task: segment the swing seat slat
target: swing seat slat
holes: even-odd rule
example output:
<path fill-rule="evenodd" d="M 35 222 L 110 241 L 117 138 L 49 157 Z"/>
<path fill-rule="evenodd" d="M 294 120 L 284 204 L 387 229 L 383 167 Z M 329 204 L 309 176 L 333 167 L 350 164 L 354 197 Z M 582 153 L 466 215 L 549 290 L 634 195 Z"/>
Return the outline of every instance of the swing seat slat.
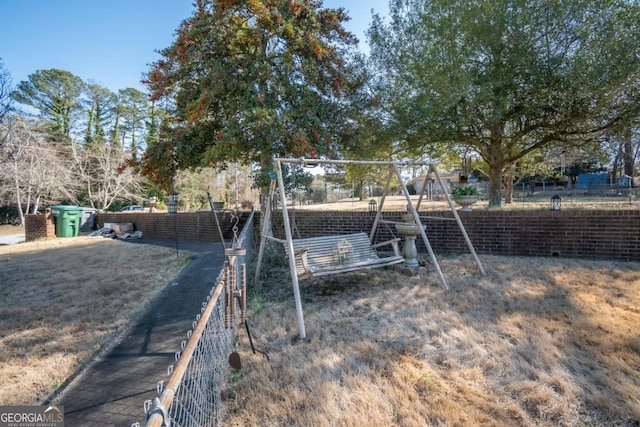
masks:
<path fill-rule="evenodd" d="M 398 246 L 399 238 L 372 245 L 366 233 L 356 233 L 345 235 L 336 235 L 296 239 L 292 239 L 296 264 L 296 270 L 299 277 L 310 276 L 315 277 L 373 268 L 385 267 L 403 262 L 404 258 L 400 253 Z M 374 248 L 391 244 L 394 255 L 385 257 L 379 257 Z"/>

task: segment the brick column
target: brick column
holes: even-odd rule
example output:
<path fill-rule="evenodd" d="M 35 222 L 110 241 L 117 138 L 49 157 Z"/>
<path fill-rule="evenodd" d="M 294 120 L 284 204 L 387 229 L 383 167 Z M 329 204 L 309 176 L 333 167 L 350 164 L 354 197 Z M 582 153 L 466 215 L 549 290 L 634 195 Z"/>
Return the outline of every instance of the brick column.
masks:
<path fill-rule="evenodd" d="M 55 226 L 53 214 L 52 214 L 50 209 L 46 209 L 45 214 L 35 214 L 25 215 L 25 241 L 33 241 L 41 239 L 45 239 L 56 238 L 55 231 Z"/>

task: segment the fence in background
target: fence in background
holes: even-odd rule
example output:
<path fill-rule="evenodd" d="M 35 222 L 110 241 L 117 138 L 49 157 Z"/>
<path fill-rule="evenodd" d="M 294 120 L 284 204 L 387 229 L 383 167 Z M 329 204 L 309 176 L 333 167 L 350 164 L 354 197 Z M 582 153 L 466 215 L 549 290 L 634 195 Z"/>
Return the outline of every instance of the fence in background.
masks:
<path fill-rule="evenodd" d="M 221 391 L 228 368 L 228 359 L 234 348 L 237 328 L 243 322 L 246 290 L 246 265 L 251 256 L 253 241 L 254 215 L 252 211 L 239 235 L 235 233 L 230 246 L 225 251 L 227 258 L 214 286 L 193 323 L 193 329 L 187 333 L 188 340 L 182 341 L 181 350 L 176 355 L 176 364 L 169 366 L 168 373 L 170 377 L 166 382 L 160 381 L 157 386 L 158 396 L 153 401 L 149 400 L 144 403 L 146 418 L 145 427 L 160 426 L 215 426 L 219 424 L 221 413 Z M 132 426 L 140 427 L 140 423 L 136 423 Z"/>

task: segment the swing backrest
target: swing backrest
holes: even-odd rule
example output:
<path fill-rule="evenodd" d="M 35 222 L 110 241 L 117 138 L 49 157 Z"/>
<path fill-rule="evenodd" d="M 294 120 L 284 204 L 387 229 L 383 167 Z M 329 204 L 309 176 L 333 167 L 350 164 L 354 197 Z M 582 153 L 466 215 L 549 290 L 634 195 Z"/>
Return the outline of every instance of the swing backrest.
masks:
<path fill-rule="evenodd" d="M 309 274 L 315 276 L 334 274 L 368 268 L 372 268 L 395 264 L 403 261 L 403 257 L 396 253 L 390 257 L 379 258 L 366 233 L 356 233 L 347 235 L 333 235 L 299 239 L 292 239 L 296 262 L 296 271 L 300 276 Z"/>

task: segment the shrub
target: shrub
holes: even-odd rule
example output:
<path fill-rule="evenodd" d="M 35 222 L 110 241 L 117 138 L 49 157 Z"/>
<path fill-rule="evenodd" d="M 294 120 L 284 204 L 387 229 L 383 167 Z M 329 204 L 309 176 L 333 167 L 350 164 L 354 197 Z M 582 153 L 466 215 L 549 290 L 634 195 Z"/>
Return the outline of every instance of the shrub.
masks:
<path fill-rule="evenodd" d="M 480 194 L 479 193 L 476 187 L 471 185 L 466 185 L 464 186 L 460 185 L 453 188 L 452 194 L 454 197 L 459 196 L 477 196 Z"/>

